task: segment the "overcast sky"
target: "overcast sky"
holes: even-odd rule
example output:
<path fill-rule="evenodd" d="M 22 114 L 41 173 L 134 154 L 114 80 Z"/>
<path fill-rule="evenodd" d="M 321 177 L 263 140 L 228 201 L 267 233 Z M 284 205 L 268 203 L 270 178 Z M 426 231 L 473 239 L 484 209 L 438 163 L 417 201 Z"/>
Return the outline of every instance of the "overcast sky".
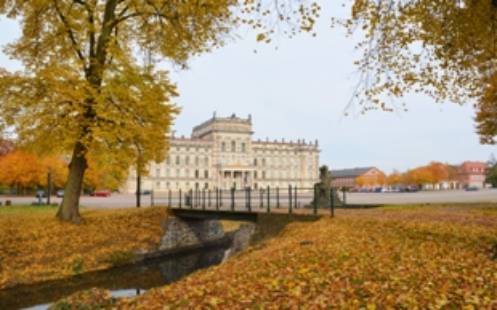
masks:
<path fill-rule="evenodd" d="M 394 113 L 374 111 L 362 116 L 344 116 L 343 111 L 351 96 L 352 88 L 358 79 L 353 62 L 359 55 L 354 50 L 354 41 L 344 35 L 343 29 L 330 29 L 330 12 L 341 15 L 347 13 L 338 5 L 323 13 L 317 28 L 318 36 L 314 38 L 303 35 L 292 39 L 278 38 L 275 44 L 268 45 L 256 43 L 255 34 L 243 31 L 238 40 L 217 51 L 193 59 L 188 70 L 173 69 L 171 73 L 172 80 L 177 83 L 180 95 L 175 101 L 183 109 L 175 124 L 177 135 L 190 135 L 192 127 L 211 117 L 215 110 L 218 116 L 236 114 L 245 117 L 252 114 L 254 138 L 295 140 L 300 139 L 313 140 L 318 139 L 321 151 L 320 162 L 334 168 L 374 166 L 389 172 L 394 169 L 403 170 L 435 160 L 452 163 L 459 163 L 465 160 L 487 160 L 492 152 L 497 155 L 497 146 L 480 146 L 473 119 L 474 111 L 470 104 L 461 107 L 454 104 L 436 104 L 430 98 L 422 96 L 404 98 L 410 111 Z M 18 25 L 0 17 L 0 45 L 4 44 L 14 39 L 19 33 Z M 11 69 L 18 68 L 17 64 L 0 53 L 0 66 Z"/>

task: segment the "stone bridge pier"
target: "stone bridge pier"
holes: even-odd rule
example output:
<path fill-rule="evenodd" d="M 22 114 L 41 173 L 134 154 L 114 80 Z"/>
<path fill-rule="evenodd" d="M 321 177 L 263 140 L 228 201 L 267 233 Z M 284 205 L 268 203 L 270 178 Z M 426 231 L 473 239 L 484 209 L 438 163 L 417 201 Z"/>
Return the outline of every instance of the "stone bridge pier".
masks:
<path fill-rule="evenodd" d="M 227 240 L 221 222 L 216 219 L 199 219 L 175 217 L 169 217 L 163 222 L 163 226 L 165 233 L 161 240 L 159 250 L 164 251 L 179 249 L 185 250 L 191 248 L 191 249 Z"/>

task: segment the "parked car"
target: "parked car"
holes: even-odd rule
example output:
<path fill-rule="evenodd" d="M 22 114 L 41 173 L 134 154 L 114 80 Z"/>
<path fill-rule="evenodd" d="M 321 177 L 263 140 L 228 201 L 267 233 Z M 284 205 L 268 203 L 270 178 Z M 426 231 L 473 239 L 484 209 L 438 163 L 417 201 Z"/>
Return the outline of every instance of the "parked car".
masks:
<path fill-rule="evenodd" d="M 56 197 L 61 198 L 65 197 L 64 196 L 64 190 L 59 190 L 57 191 L 56 192 Z"/>
<path fill-rule="evenodd" d="M 151 190 L 142 190 L 141 193 L 141 195 L 151 195 Z M 135 196 L 136 194 L 138 192 L 135 192 Z"/>
<path fill-rule="evenodd" d="M 480 189 L 476 186 L 468 186 L 464 189 L 467 191 L 477 191 Z"/>
<path fill-rule="evenodd" d="M 107 197 L 111 196 L 111 191 L 109 190 L 97 190 L 92 193 L 92 196 L 99 197 Z"/>

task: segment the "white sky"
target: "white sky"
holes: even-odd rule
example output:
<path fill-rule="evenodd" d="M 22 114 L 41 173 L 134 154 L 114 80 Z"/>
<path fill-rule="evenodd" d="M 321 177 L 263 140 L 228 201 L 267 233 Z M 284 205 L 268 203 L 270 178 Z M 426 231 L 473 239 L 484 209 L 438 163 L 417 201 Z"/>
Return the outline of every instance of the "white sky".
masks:
<path fill-rule="evenodd" d="M 436 104 L 430 98 L 422 96 L 404 98 L 410 111 L 394 113 L 374 111 L 362 116 L 343 116 L 343 111 L 351 95 L 352 89 L 358 78 L 353 62 L 359 55 L 354 49 L 354 41 L 344 35 L 344 29 L 330 29 L 329 12 L 347 14 L 338 2 L 325 13 L 318 24 L 316 38 L 302 35 L 292 39 L 278 38 L 276 44 L 266 45 L 255 42 L 255 34 L 249 32 L 241 34 L 241 38 L 223 48 L 192 60 L 187 71 L 173 70 L 171 77 L 178 85 L 180 96 L 174 100 L 183 109 L 175 124 L 177 135 L 190 135 L 192 127 L 211 117 L 214 110 L 219 117 L 235 114 L 245 117 L 252 113 L 254 138 L 295 140 L 299 139 L 313 140 L 318 139 L 321 151 L 320 162 L 335 169 L 362 166 L 375 166 L 388 172 L 394 169 L 403 170 L 435 160 L 444 162 L 457 163 L 467 160 L 487 160 L 492 152 L 497 154 L 497 146 L 480 146 L 474 127 L 474 111 L 470 103 L 462 107 L 452 104 Z M 0 45 L 4 45 L 20 34 L 16 24 L 1 16 L 0 21 Z M 0 52 L 0 67 L 15 69 L 20 66 Z"/>

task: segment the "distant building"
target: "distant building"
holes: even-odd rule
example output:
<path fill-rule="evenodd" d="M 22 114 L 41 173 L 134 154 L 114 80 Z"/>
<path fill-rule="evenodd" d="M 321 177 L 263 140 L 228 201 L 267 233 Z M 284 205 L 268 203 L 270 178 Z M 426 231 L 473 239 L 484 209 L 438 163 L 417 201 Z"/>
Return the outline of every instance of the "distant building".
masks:
<path fill-rule="evenodd" d="M 485 162 L 471 161 L 465 161 L 459 166 L 458 171 L 458 175 L 459 183 L 462 188 L 470 187 L 474 187 L 481 188 L 485 187 L 486 171 L 487 166 Z"/>
<path fill-rule="evenodd" d="M 357 188 L 366 187 L 370 188 L 384 185 L 380 182 L 384 179 L 385 175 L 382 171 L 375 167 L 362 167 L 360 168 L 356 168 L 336 170 L 331 170 L 332 179 L 332 186 L 334 187 Z M 360 184 L 362 180 L 362 184 Z"/>
<path fill-rule="evenodd" d="M 306 142 L 305 140 L 287 141 L 252 140 L 252 117 L 244 118 L 237 117 L 234 113 L 231 117 L 218 117 L 214 114 L 212 118 L 199 125 L 194 127 L 190 138 L 180 137 L 171 137 L 168 155 L 165 161 L 160 163 L 150 163 L 148 169 L 150 175 L 142 178 L 142 189 L 157 191 L 203 189 L 257 188 L 298 186 L 311 188 L 318 181 L 319 159 L 318 142 Z M 133 194 L 136 184 L 136 173 L 133 168 L 123 190 Z"/>

